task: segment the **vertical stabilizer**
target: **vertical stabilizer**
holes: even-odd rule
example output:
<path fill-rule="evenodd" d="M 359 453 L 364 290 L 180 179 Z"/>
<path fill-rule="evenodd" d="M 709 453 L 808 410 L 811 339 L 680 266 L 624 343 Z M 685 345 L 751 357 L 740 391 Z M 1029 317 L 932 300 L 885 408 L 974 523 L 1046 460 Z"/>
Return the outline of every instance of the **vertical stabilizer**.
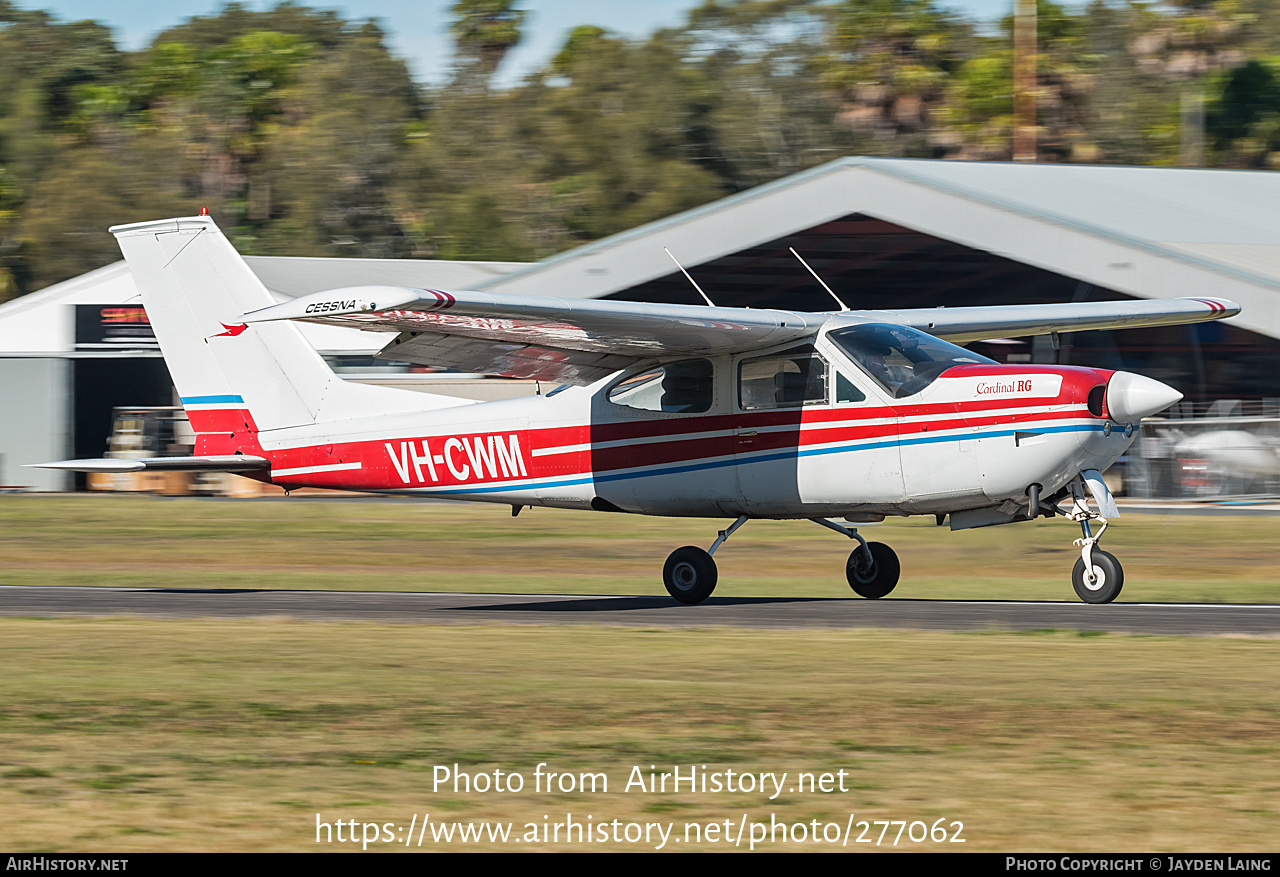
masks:
<path fill-rule="evenodd" d="M 186 402 L 241 396 L 261 430 L 313 423 L 333 372 L 292 324 L 243 327 L 233 321 L 238 314 L 276 302 L 210 218 L 201 216 L 112 227 L 130 268 L 180 396 Z"/>
<path fill-rule="evenodd" d="M 132 273 L 178 392 L 187 408 L 213 405 L 248 408 L 259 430 L 270 430 L 400 410 L 420 410 L 441 407 L 437 397 L 382 388 L 350 385 L 336 376 L 294 324 L 282 321 L 247 325 L 236 322 L 238 315 L 277 303 L 209 216 L 196 216 L 112 227 Z"/>

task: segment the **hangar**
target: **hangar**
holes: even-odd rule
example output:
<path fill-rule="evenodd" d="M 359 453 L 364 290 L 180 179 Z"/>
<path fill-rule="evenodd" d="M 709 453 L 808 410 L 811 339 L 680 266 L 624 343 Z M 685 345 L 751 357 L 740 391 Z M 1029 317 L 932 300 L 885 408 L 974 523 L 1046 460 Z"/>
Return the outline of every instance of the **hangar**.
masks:
<path fill-rule="evenodd" d="M 250 257 L 250 265 L 281 300 L 322 289 L 364 284 L 448 287 L 563 297 L 702 303 L 663 249 L 667 246 L 719 305 L 822 311 L 835 304 L 789 251 L 797 250 L 851 308 L 943 307 L 1209 295 L 1237 300 L 1245 311 L 1230 322 L 1161 329 L 1079 333 L 1054 347 L 1050 339 L 994 339 L 981 345 L 999 360 L 1090 364 L 1142 372 L 1180 388 L 1193 408 L 1224 399 L 1274 400 L 1280 393 L 1280 177 L 1269 172 L 844 158 L 531 264 Z M 128 271 L 120 262 L 0 307 L 0 406 L 25 416 L 2 418 L 0 448 L 7 461 L 0 483 L 12 483 L 22 462 L 102 453 L 102 405 L 164 404 L 127 395 L 165 396 L 167 375 L 139 325 L 109 340 L 84 312 L 85 305 L 125 306 L 135 295 Z M 308 326 L 308 338 L 340 369 L 368 369 L 381 336 Z M 140 378 L 121 362 L 152 360 L 151 378 Z M 92 430 L 82 422 L 90 415 L 100 418 Z"/>
<path fill-rule="evenodd" d="M 1227 323 L 1140 331 L 1079 333 L 1054 351 L 1048 338 L 982 350 L 997 359 L 1012 357 L 1136 370 L 1174 385 L 1195 402 L 1280 397 L 1280 174 L 1266 172 L 845 158 L 503 274 L 480 287 L 486 291 L 701 303 L 662 249 L 668 245 L 717 304 L 809 310 L 829 310 L 835 304 L 788 251 L 793 246 L 852 309 L 970 306 L 1211 295 L 1241 303 L 1243 314 Z"/>

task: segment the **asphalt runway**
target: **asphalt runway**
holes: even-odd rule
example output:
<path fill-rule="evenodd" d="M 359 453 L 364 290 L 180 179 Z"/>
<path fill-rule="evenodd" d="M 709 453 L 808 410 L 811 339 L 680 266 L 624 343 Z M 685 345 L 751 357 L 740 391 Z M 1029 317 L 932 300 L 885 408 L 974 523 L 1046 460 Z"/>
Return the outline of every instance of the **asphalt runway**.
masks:
<path fill-rule="evenodd" d="M 787 628 L 887 628 L 944 631 L 1020 631 L 1052 629 L 1187 636 L 1280 636 L 1280 604 L 1151 604 L 1119 602 L 1098 606 L 1066 602 L 971 601 L 827 599 L 823 598 L 715 597 L 697 606 L 685 606 L 665 596 L 599 596 L 258 590 L 248 589 L 157 589 L 0 586 L 0 616 L 27 617 L 265 618 L 286 617 L 304 621 L 355 621 L 428 624 L 584 624 L 676 628 L 690 627 Z"/>

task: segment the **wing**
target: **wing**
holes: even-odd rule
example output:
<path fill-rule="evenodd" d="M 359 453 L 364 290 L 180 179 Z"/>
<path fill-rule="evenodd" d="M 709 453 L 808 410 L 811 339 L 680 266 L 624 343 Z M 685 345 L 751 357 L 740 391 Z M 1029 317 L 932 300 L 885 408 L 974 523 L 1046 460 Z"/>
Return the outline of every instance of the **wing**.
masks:
<path fill-rule="evenodd" d="M 1193 323 L 1233 316 L 1241 309 L 1232 302 L 1212 298 L 1033 305 L 818 313 L 525 296 L 387 287 L 356 287 L 319 293 L 239 316 L 242 323 L 282 320 L 299 320 L 395 334 L 378 357 L 491 374 L 585 385 L 639 361 L 743 352 L 811 336 L 826 323 L 886 322 L 910 326 L 958 343 L 1002 336 Z"/>
<path fill-rule="evenodd" d="M 959 344 L 1000 336 L 1022 336 L 1103 329 L 1122 329 L 1195 323 L 1232 317 L 1240 312 L 1240 306 L 1228 300 L 1209 298 L 1162 300 L 1136 300 L 1083 303 L 919 309 L 859 313 L 860 317 L 874 318 L 879 321 L 907 325 Z"/>
<path fill-rule="evenodd" d="M 695 355 L 706 356 L 759 348 L 813 335 L 830 315 L 783 311 L 555 298 L 383 287 L 358 287 L 315 294 L 240 316 L 243 323 L 291 319 L 397 334 L 377 356 L 385 358 L 491 374 L 585 385 L 641 360 Z"/>

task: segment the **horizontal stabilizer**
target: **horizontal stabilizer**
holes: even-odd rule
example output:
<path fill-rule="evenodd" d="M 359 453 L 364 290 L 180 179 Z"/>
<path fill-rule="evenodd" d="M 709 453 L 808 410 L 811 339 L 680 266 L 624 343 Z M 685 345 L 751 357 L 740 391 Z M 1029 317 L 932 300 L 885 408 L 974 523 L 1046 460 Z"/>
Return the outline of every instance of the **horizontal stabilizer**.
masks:
<path fill-rule="evenodd" d="M 185 471 L 228 472 L 233 473 L 259 471 L 270 467 L 270 461 L 261 457 L 236 454 L 232 455 L 192 457 L 167 457 L 134 459 L 124 458 L 102 458 L 61 461 L 42 464 L 28 464 L 27 468 L 40 468 L 95 473 L 116 473 L 142 471 Z"/>

